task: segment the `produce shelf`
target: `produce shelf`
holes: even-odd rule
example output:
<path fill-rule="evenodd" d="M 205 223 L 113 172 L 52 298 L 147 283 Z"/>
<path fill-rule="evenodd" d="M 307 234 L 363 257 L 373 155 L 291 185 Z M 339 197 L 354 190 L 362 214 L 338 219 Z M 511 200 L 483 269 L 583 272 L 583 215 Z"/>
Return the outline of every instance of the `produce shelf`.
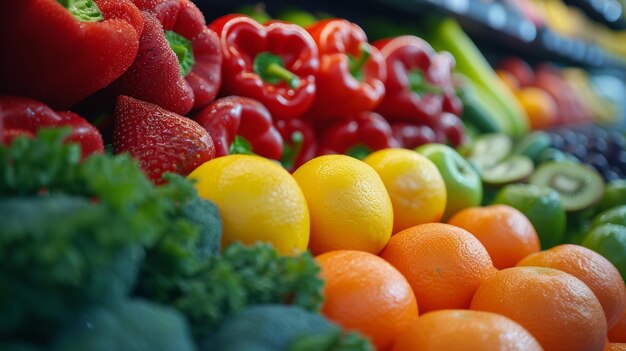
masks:
<path fill-rule="evenodd" d="M 592 43 L 578 39 L 564 37 L 545 28 L 538 28 L 515 11 L 498 2 L 487 2 L 479 0 L 373 0 L 361 1 L 356 8 L 352 2 L 337 0 L 319 0 L 313 3 L 299 0 L 268 0 L 263 2 L 270 11 L 287 7 L 296 8 L 314 12 L 318 11 L 331 13 L 363 24 L 367 31 L 366 18 L 383 17 L 405 21 L 414 21 L 422 16 L 431 16 L 434 9 L 437 13 L 448 15 L 458 20 L 471 37 L 480 43 L 485 44 L 497 51 L 514 53 L 528 60 L 541 61 L 550 61 L 589 68 L 602 68 L 618 70 L 626 72 L 626 59 L 617 56 Z M 260 1 L 231 0 L 227 4 L 217 0 L 204 0 L 197 3 L 206 14 L 215 13 L 223 14 L 234 11 L 240 6 L 254 4 Z M 601 0 L 578 0 L 591 2 Z"/>
<path fill-rule="evenodd" d="M 565 3 L 579 8 L 584 11 L 588 17 L 605 25 L 610 28 L 620 30 L 626 29 L 626 20 L 624 6 L 618 0 L 564 0 Z"/>

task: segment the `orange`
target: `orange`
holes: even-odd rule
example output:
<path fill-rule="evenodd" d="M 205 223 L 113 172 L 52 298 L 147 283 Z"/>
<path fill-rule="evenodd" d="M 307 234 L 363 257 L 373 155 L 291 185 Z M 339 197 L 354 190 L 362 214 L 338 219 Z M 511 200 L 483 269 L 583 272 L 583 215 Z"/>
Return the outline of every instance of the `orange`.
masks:
<path fill-rule="evenodd" d="M 626 310 L 626 287 L 618 270 L 606 258 L 591 250 L 581 246 L 568 244 L 556 246 L 546 251 L 529 255 L 516 265 L 521 266 L 530 266 L 547 267 L 561 270 L 576 277 L 585 283 L 595 294 L 604 310 L 607 321 L 607 325 L 609 329 L 615 325 Z"/>
<path fill-rule="evenodd" d="M 326 317 L 340 325 L 345 329 L 359 331 L 370 338 L 379 350 L 387 350 L 398 336 L 418 317 L 418 306 L 412 290 L 404 276 L 388 263 L 379 257 L 366 252 L 347 250 L 337 250 L 320 255 L 315 258 L 321 269 L 321 275 L 325 283 L 324 290 L 324 300 L 322 312 Z"/>
<path fill-rule="evenodd" d="M 607 343 L 604 349 L 604 351 L 626 351 L 626 343 Z"/>
<path fill-rule="evenodd" d="M 439 310 L 422 315 L 400 336 L 394 345 L 392 351 L 430 351 L 453 350 L 475 351 L 496 350 L 523 351 L 539 351 L 543 350 L 535 338 L 519 324 L 503 316 L 494 313 L 468 310 Z"/>
<path fill-rule="evenodd" d="M 514 267 L 499 271 L 484 281 L 477 290 L 471 302 L 471 309 L 497 313 L 505 316 L 520 324 L 534 336 L 546 351 L 566 350 L 571 351 L 601 351 L 605 347 L 607 330 L 606 321 L 602 307 L 591 289 L 576 277 L 556 269 L 541 267 Z"/>
<path fill-rule="evenodd" d="M 414 291 L 420 310 L 424 312 L 441 309 L 459 309 L 468 308 L 473 295 L 481 282 L 495 271 L 491 259 L 483 246 L 475 237 L 465 230 L 451 225 L 440 223 L 430 223 L 415 226 L 404 230 L 394 235 L 380 255 L 395 267 L 406 277 Z"/>
<path fill-rule="evenodd" d="M 300 166 L 293 175 L 303 192 L 310 212 L 311 230 L 309 246 L 315 255 L 334 250 L 344 249 L 365 251 L 376 254 L 382 250 L 391 236 L 393 225 L 393 210 L 391 200 L 383 182 L 374 169 L 364 162 L 346 155 L 327 155 L 317 157 Z"/>
<path fill-rule="evenodd" d="M 498 69 L 496 72 L 497 75 L 504 84 L 505 85 L 513 92 L 517 91 L 520 89 L 520 85 L 521 85 L 517 77 L 513 74 L 512 73 L 505 70 Z"/>
<path fill-rule="evenodd" d="M 614 342 L 626 343 L 626 310 L 621 316 L 617 323 L 611 328 L 608 333 L 608 337 L 609 341 Z"/>
<path fill-rule="evenodd" d="M 409 227 L 420 224 L 440 221 L 446 208 L 447 195 L 445 182 L 437 167 L 433 162 L 415 151 L 404 149 L 389 148 L 377 151 L 366 157 L 363 161 L 373 167 L 380 176 L 390 196 L 394 214 L 394 223 L 393 234 Z"/>
<path fill-rule="evenodd" d="M 259 241 L 269 242 L 282 254 L 297 254 L 306 250 L 309 241 L 310 227 L 309 212 L 304 195 L 292 176 L 278 164 L 263 157 L 247 155 L 228 155 L 207 161 L 192 172 L 188 177 L 196 181 L 194 185 L 200 197 L 212 201 L 218 208 L 223 223 L 222 248 L 235 241 L 251 244 Z"/>
<path fill-rule="evenodd" d="M 493 205 L 485 207 L 475 207 L 467 208 L 456 213 L 447 223 L 463 228 L 473 234 L 486 248 L 496 268 L 501 269 L 512 267 L 520 260 L 530 254 L 540 251 L 540 244 L 538 236 L 529 219 L 518 210 L 507 205 Z"/>
<path fill-rule="evenodd" d="M 520 104 L 526 112 L 531 129 L 536 130 L 545 128 L 551 126 L 556 122 L 557 114 L 557 105 L 553 97 L 544 90 L 536 87 L 528 87 L 518 90 L 515 95 Z"/>

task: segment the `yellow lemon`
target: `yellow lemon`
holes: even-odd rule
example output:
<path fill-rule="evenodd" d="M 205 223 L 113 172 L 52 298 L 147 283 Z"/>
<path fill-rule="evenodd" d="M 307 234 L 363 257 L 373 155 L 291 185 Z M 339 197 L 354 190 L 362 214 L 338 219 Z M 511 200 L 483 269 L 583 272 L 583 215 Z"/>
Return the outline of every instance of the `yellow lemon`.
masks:
<path fill-rule="evenodd" d="M 311 217 L 311 236 L 309 246 L 316 255 L 332 250 L 347 249 L 365 251 L 376 254 L 382 250 L 390 238 L 393 225 L 393 212 L 391 201 L 382 181 L 374 169 L 358 159 L 343 155 L 327 155 L 315 158 L 300 166 L 293 175 L 306 197 Z"/>
<path fill-rule="evenodd" d="M 208 161 L 197 168 L 188 177 L 196 181 L 195 186 L 200 196 L 215 203 L 219 210 L 223 223 L 222 248 L 235 241 L 251 244 L 258 241 L 269 242 L 282 254 L 296 254 L 306 250 L 309 239 L 310 220 L 305 198 L 294 178 L 279 165 L 267 159 L 258 156 L 244 155 L 229 155 Z"/>
<path fill-rule="evenodd" d="M 394 225 L 393 234 L 405 229 L 420 224 L 440 221 L 445 210 L 447 193 L 444 180 L 435 164 L 427 158 L 414 151 L 405 149 L 385 149 L 372 153 L 363 160 L 375 169 L 382 179 L 391 199 L 394 215 Z"/>

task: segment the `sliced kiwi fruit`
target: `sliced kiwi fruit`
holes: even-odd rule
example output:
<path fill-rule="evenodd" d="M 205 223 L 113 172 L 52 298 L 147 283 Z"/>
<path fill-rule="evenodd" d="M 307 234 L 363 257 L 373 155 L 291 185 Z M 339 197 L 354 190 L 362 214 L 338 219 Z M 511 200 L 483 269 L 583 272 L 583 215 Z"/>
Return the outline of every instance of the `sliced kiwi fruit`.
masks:
<path fill-rule="evenodd" d="M 512 139 L 508 135 L 504 134 L 492 133 L 494 134 L 485 134 L 476 139 L 472 145 L 469 154 L 469 159 L 473 160 L 477 164 L 480 169 L 486 169 L 494 167 L 506 158 L 511 152 L 513 145 Z"/>
<path fill-rule="evenodd" d="M 531 159 L 525 156 L 519 155 L 514 155 L 504 160 L 497 164 L 490 167 L 481 169 L 481 178 L 486 184 L 499 186 L 515 182 L 519 182 L 524 180 L 532 174 L 534 169 L 534 165 Z"/>
<path fill-rule="evenodd" d="M 567 212 L 575 212 L 587 209 L 594 205 L 601 199 L 604 192 L 605 183 L 601 175 L 594 169 L 586 165 L 569 162 L 547 162 L 540 165 L 528 180 L 532 184 L 551 187 L 560 194 L 563 206 Z"/>

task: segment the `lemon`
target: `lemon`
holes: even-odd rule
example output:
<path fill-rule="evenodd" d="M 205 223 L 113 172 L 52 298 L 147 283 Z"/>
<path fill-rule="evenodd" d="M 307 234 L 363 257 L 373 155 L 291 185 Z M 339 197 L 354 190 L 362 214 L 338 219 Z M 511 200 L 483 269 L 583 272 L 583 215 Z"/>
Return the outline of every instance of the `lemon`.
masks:
<path fill-rule="evenodd" d="M 435 164 L 426 157 L 414 151 L 405 149 L 384 149 L 373 153 L 364 159 L 366 163 L 373 167 L 380 176 L 390 196 L 393 205 L 394 219 L 393 234 L 405 229 L 420 224 L 440 221 L 446 208 L 447 195 L 445 181 Z"/>
<path fill-rule="evenodd" d="M 222 249 L 235 241 L 251 244 L 258 241 L 271 243 L 280 254 L 297 254 L 307 249 L 310 226 L 309 213 L 304 196 L 294 178 L 278 164 L 262 157 L 249 155 L 228 155 L 208 161 L 197 168 L 187 177 L 196 181 L 195 186 L 200 196 L 215 203 L 219 210 L 223 223 Z"/>
<path fill-rule="evenodd" d="M 376 254 L 382 250 L 390 238 L 393 225 L 393 211 L 390 198 L 381 179 L 374 169 L 360 160 L 344 155 L 328 155 L 317 157 L 300 166 L 293 175 L 303 192 L 308 205 L 311 217 L 311 236 L 309 246 L 315 255 L 329 251 L 341 249 L 359 250 Z"/>

